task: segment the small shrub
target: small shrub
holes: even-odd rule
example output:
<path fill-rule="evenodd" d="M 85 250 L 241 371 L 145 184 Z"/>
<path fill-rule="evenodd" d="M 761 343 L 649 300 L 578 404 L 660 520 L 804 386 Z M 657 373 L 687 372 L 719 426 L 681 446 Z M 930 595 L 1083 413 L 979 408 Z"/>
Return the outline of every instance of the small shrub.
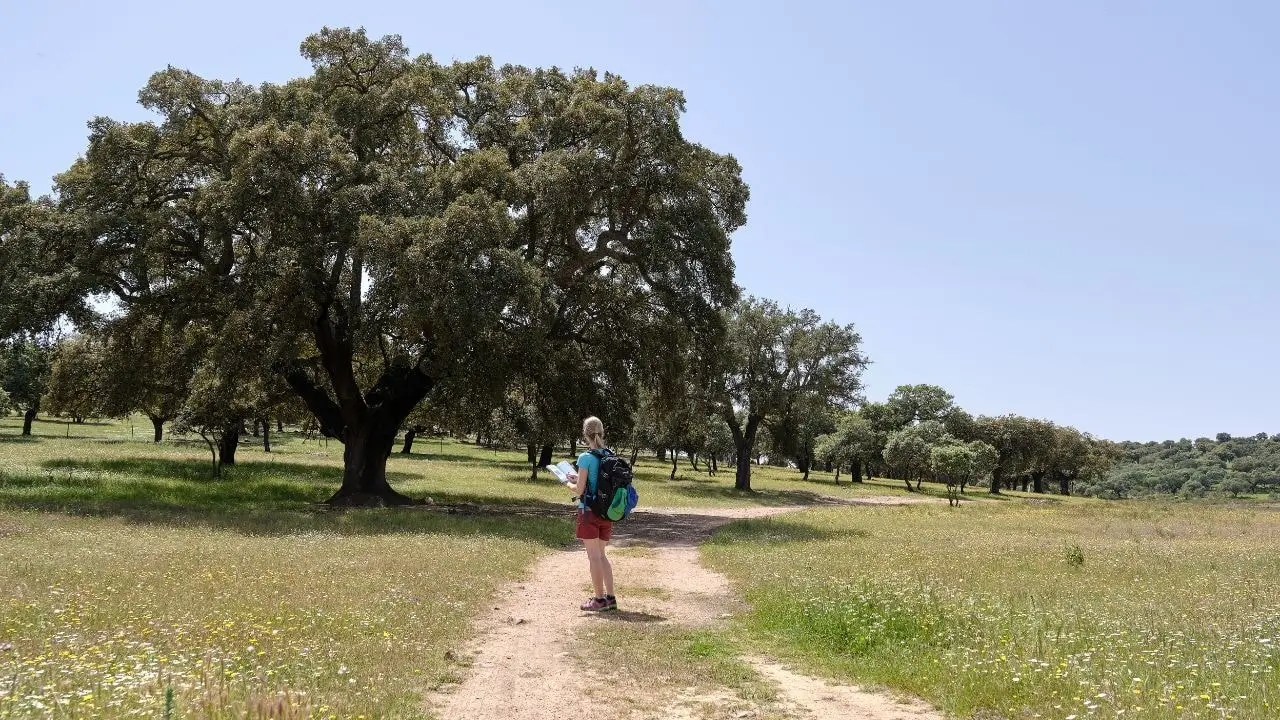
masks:
<path fill-rule="evenodd" d="M 1064 549 L 1064 556 L 1067 564 L 1073 567 L 1083 567 L 1085 560 L 1083 552 L 1078 544 L 1069 544 Z"/>

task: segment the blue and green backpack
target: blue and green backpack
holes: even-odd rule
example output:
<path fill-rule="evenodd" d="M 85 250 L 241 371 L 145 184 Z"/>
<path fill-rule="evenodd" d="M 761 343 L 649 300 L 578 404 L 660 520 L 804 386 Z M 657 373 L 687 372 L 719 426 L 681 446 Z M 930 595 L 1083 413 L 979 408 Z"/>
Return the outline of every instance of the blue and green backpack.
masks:
<path fill-rule="evenodd" d="M 613 521 L 625 520 L 638 503 L 638 495 L 633 482 L 633 472 L 629 464 L 622 458 L 606 448 L 590 450 L 590 453 L 599 459 L 600 464 L 595 491 L 589 489 L 583 499 L 585 505 L 601 518 Z"/>

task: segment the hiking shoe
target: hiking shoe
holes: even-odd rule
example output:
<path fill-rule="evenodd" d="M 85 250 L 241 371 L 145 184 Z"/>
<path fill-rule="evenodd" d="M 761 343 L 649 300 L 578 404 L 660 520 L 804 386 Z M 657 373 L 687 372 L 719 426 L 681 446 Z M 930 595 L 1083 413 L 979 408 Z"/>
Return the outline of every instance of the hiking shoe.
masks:
<path fill-rule="evenodd" d="M 605 599 L 605 604 L 603 608 L 600 609 L 603 611 L 618 611 L 617 601 L 615 597 L 611 596 L 607 596 Z"/>
<path fill-rule="evenodd" d="M 584 611 L 595 612 L 609 609 L 607 601 L 603 598 L 592 598 L 580 605 L 580 609 Z"/>

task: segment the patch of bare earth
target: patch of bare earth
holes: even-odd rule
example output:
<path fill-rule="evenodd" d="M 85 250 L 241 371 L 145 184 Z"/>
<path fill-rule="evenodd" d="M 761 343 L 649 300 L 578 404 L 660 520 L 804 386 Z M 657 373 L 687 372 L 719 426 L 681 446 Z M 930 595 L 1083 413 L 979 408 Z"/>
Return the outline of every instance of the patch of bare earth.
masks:
<path fill-rule="evenodd" d="M 769 516 L 800 509 L 796 506 L 735 509 L 646 509 L 616 527 L 610 557 L 618 582 L 621 610 L 604 615 L 581 612 L 578 607 L 590 594 L 586 554 L 578 547 L 555 553 L 537 563 L 526 580 L 499 591 L 479 623 L 478 639 L 457 656 L 465 677 L 461 683 L 442 686 L 430 700 L 431 712 L 444 720 L 468 720 L 487 717 L 514 720 L 555 720 L 591 716 L 599 701 L 588 699 L 580 687 L 584 674 L 572 655 L 577 636 L 594 622 L 617 621 L 688 627 L 713 627 L 744 607 L 732 597 L 727 578 L 700 565 L 697 547 L 720 526 L 735 519 Z M 751 717 L 848 718 L 884 720 L 931 720 L 941 717 L 920 706 L 899 703 L 891 697 L 816 680 L 759 658 L 742 658 L 777 688 L 778 701 L 766 711 L 756 707 L 734 712 L 733 717 Z M 686 693 L 673 699 L 655 693 L 650 702 L 633 697 L 635 710 L 620 713 L 610 708 L 613 717 L 696 718 L 705 716 L 704 708 L 735 698 L 728 693 Z M 859 498 L 846 504 L 902 504 L 903 498 Z M 628 578 L 643 578 L 643 592 L 627 596 Z M 640 684 L 631 692 L 643 696 L 647 689 Z"/>

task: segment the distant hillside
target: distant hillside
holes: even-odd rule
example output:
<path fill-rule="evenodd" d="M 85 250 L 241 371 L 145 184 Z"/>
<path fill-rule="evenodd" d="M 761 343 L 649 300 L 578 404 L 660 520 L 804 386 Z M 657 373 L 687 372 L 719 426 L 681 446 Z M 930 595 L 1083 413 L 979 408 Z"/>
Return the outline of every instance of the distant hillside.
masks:
<path fill-rule="evenodd" d="M 1213 493 L 1235 497 L 1248 494 L 1280 493 L 1280 435 L 1259 434 L 1247 437 L 1234 437 L 1221 432 L 1214 438 L 1143 443 L 1131 442 L 1116 443 L 1121 453 L 1107 474 L 1091 483 L 1078 486 L 1081 492 L 1099 497 L 1118 498 L 1151 495 L 1176 495 L 1198 497 Z"/>

